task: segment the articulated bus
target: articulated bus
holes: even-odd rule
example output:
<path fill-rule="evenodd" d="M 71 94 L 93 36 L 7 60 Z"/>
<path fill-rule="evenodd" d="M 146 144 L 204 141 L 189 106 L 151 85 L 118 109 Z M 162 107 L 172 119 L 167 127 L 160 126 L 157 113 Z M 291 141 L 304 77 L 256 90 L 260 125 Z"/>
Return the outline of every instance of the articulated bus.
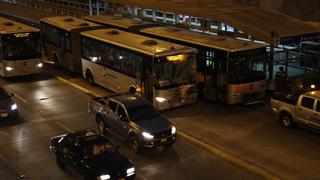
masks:
<path fill-rule="evenodd" d="M 168 109 L 194 103 L 198 96 L 196 84 L 196 63 L 195 56 L 196 50 L 191 48 L 164 41 L 154 39 L 136 34 L 109 28 L 111 29 L 103 29 L 87 31 L 81 33 L 82 55 L 82 65 L 83 75 L 89 82 L 93 82 L 109 89 L 115 92 L 125 92 L 132 88 L 134 88 L 152 102 L 160 110 Z"/>
<path fill-rule="evenodd" d="M 8 77 L 21 76 L 33 74 L 42 72 L 42 63 L 40 43 L 40 34 L 39 29 L 2 17 L 0 17 L 0 75 L 3 77 Z"/>
<path fill-rule="evenodd" d="M 258 102 L 265 97 L 267 87 L 266 76 L 261 67 L 258 63 L 263 64 L 267 59 L 266 45 L 220 36 L 207 35 L 202 33 L 193 32 L 180 28 L 158 25 L 154 23 L 144 22 L 139 20 L 119 17 L 105 16 L 89 16 L 84 19 L 106 26 L 120 29 L 154 38 L 172 42 L 180 44 L 194 48 L 198 50 L 197 57 L 197 69 L 199 77 L 197 78 L 200 89 L 200 94 L 205 100 L 215 101 L 219 100 L 231 104 L 236 104 L 241 103 L 245 104 Z"/>
<path fill-rule="evenodd" d="M 81 54 L 81 49 L 80 32 L 88 30 L 102 28 L 102 26 L 94 23 L 79 19 L 67 16 L 58 16 L 54 17 L 50 17 L 44 18 L 40 20 L 40 25 L 41 35 L 43 46 L 44 55 L 49 63 L 53 63 L 64 68 L 69 71 L 80 74 L 82 73 L 81 67 L 82 67 L 80 58 Z"/>

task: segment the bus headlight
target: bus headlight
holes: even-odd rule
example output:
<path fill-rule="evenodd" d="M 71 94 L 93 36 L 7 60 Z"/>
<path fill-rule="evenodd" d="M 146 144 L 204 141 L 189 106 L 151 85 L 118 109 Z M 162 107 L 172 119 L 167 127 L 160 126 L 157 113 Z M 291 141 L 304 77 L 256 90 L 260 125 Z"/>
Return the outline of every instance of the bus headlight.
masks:
<path fill-rule="evenodd" d="M 12 106 L 11 104 L 11 110 L 13 111 L 17 109 L 17 104 L 15 102 Z"/>
<path fill-rule="evenodd" d="M 171 129 L 171 133 L 172 135 L 176 134 L 176 127 L 173 126 Z"/>
<path fill-rule="evenodd" d="M 107 175 L 101 175 L 99 178 L 99 180 L 109 180 L 110 179 L 110 175 L 106 174 Z"/>
<path fill-rule="evenodd" d="M 128 168 L 126 172 L 127 174 L 127 176 L 131 176 L 135 174 L 135 168 L 133 167 L 129 168 Z"/>
<path fill-rule="evenodd" d="M 160 103 L 162 103 L 166 101 L 167 99 L 163 97 L 156 97 L 156 101 Z"/>
<path fill-rule="evenodd" d="M 145 132 L 144 132 L 141 134 L 145 137 L 143 138 L 149 139 L 153 139 L 155 137 L 149 133 Z"/>
<path fill-rule="evenodd" d="M 15 69 L 13 68 L 8 66 L 4 69 L 6 69 L 6 71 L 11 71 Z"/>
<path fill-rule="evenodd" d="M 36 66 L 36 67 L 41 68 L 43 67 L 43 63 L 38 63 Z"/>

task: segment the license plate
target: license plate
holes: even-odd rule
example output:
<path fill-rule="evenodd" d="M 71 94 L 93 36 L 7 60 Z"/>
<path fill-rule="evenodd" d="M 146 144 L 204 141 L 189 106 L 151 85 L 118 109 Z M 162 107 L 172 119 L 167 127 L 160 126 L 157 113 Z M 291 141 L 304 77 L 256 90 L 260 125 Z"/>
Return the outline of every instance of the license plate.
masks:
<path fill-rule="evenodd" d="M 159 141 L 162 142 L 166 142 L 167 140 L 167 138 L 163 138 Z"/>
<path fill-rule="evenodd" d="M 0 117 L 8 117 L 8 113 L 2 113 L 1 112 Z"/>

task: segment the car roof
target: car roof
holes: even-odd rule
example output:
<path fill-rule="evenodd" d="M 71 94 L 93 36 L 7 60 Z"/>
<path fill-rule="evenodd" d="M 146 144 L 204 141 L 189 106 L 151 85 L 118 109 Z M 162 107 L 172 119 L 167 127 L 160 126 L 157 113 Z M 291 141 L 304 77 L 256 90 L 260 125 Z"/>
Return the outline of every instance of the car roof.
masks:
<path fill-rule="evenodd" d="M 121 95 L 114 96 L 110 97 L 122 103 L 127 108 L 135 107 L 140 106 L 151 105 L 152 107 L 152 104 L 147 100 L 142 97 L 141 97 L 137 95 L 122 94 L 123 95 Z"/>
<path fill-rule="evenodd" d="M 320 90 L 317 90 L 313 91 L 309 91 L 303 94 L 306 95 L 307 95 L 307 96 L 315 98 L 320 99 Z"/>

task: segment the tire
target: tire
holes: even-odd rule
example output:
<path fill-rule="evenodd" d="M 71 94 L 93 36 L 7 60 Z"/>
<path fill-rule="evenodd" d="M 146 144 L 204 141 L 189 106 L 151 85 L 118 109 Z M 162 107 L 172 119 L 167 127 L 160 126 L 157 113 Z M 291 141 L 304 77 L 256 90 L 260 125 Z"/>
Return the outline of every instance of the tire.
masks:
<path fill-rule="evenodd" d="M 142 149 L 139 141 L 137 137 L 133 135 L 132 134 L 129 138 L 128 142 L 129 140 L 129 144 L 130 148 L 134 153 L 140 153 Z"/>
<path fill-rule="evenodd" d="M 62 157 L 57 156 L 56 160 L 57 162 L 58 167 L 62 170 L 65 170 L 66 166 L 66 165 L 61 158 Z"/>
<path fill-rule="evenodd" d="M 106 134 L 108 132 L 108 128 L 107 127 L 103 121 L 104 120 L 100 117 L 102 116 L 96 116 L 96 122 L 98 126 L 99 131 L 103 134 Z"/>
<path fill-rule="evenodd" d="M 90 70 L 87 70 L 86 73 L 86 78 L 90 85 L 91 83 L 91 85 L 95 84 L 93 76 Z"/>
<path fill-rule="evenodd" d="M 294 125 L 294 123 L 291 116 L 289 115 L 291 114 L 285 113 L 284 113 L 280 115 L 280 121 L 282 126 L 286 128 L 292 128 Z"/>

